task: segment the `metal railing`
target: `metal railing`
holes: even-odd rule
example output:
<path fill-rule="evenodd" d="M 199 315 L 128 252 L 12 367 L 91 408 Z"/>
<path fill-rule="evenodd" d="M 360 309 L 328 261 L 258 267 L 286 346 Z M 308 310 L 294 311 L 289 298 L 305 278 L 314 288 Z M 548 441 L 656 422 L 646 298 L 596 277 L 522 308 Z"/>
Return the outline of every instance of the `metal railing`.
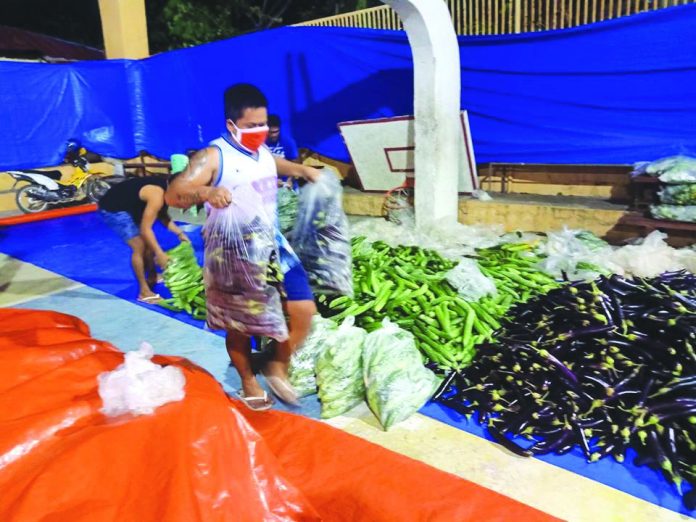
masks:
<path fill-rule="evenodd" d="M 448 5 L 457 34 L 464 35 L 504 34 L 568 28 L 656 9 L 692 3 L 696 0 L 444 0 Z M 355 27 L 393 30 L 402 28 L 399 17 L 389 6 L 385 5 L 367 9 L 309 21 L 295 25 L 311 26 Z"/>

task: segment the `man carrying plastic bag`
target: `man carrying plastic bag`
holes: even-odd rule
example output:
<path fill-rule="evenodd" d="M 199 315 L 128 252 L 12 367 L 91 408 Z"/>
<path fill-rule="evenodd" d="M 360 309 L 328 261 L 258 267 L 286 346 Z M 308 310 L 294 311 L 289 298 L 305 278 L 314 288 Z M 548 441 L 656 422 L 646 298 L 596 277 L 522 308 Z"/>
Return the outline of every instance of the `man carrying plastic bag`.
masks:
<path fill-rule="evenodd" d="M 282 343 L 289 338 L 281 304 L 282 276 L 280 267 L 276 209 L 277 173 L 315 181 L 319 175 L 317 170 L 274 157 L 264 144 L 268 131 L 266 97 L 255 87 L 248 84 L 237 84 L 225 90 L 224 101 L 227 132 L 208 147 L 195 154 L 184 171 L 171 180 L 165 197 L 169 205 L 182 208 L 205 203 L 208 211 L 204 233 L 205 247 L 205 278 L 208 324 L 211 328 L 227 330 L 226 345 L 233 364 L 241 377 L 242 385 L 239 396 L 250 409 L 265 410 L 272 406 L 272 400 L 256 380 L 251 364 L 250 336 L 265 336 L 281 342 L 265 371 L 268 382 L 279 396 L 294 400 L 295 394 L 287 380 L 287 366 L 294 343 Z M 298 277 L 307 277 L 298 269 L 293 272 Z"/>

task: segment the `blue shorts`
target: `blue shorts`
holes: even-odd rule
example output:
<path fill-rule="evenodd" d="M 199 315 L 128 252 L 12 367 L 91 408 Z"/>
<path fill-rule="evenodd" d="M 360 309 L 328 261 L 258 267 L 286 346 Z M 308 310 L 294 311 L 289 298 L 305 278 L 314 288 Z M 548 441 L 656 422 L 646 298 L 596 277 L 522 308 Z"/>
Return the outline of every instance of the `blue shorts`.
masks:
<path fill-rule="evenodd" d="M 126 243 L 141 233 L 139 227 L 128 212 L 124 211 L 111 212 L 103 210 L 99 210 L 100 215 L 108 227 L 113 231 Z"/>
<path fill-rule="evenodd" d="M 302 265 L 299 263 L 284 274 L 284 286 L 288 301 L 297 301 L 314 300 L 314 296 L 310 287 L 308 277 Z"/>

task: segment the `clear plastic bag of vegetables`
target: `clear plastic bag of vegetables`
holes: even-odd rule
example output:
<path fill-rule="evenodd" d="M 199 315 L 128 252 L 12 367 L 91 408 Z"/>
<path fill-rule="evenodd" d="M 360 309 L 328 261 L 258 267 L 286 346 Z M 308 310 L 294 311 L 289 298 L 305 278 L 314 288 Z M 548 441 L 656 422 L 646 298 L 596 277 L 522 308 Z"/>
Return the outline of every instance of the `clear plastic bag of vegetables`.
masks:
<path fill-rule="evenodd" d="M 312 323 L 310 332 L 302 345 L 293 355 L 290 361 L 288 373 L 290 382 L 300 398 L 317 392 L 317 383 L 315 371 L 316 359 L 323 349 L 330 337 L 335 334 L 337 327 L 336 323 L 330 319 L 326 319 L 317 314 L 312 319 Z"/>
<path fill-rule="evenodd" d="M 645 172 L 650 175 L 659 177 L 660 181 L 667 183 L 696 183 L 696 158 L 681 155 L 664 158 L 651 162 L 645 166 Z"/>
<path fill-rule="evenodd" d="M 424 367 L 422 358 L 415 344 L 413 336 L 385 318 L 382 328 L 371 333 L 366 337 L 363 350 L 363 369 L 369 407 L 378 418 L 385 430 L 406 419 L 423 407 L 439 386 L 439 380 L 432 371 Z"/>
<path fill-rule="evenodd" d="M 210 208 L 204 231 L 205 248 L 204 275 L 206 294 L 208 327 L 215 329 L 234 330 L 250 336 L 254 335 L 270 337 L 280 341 L 287 340 L 288 332 L 281 304 L 280 288 L 282 283 L 282 274 L 278 264 L 274 222 L 276 216 L 269 216 L 261 195 L 248 185 L 243 185 L 233 191 L 231 205 L 223 209 Z"/>
<path fill-rule="evenodd" d="M 277 200 L 279 224 L 280 231 L 284 234 L 288 234 L 294 227 L 298 212 L 298 194 L 291 188 L 284 186 L 278 189 L 278 195 Z"/>
<path fill-rule="evenodd" d="M 696 205 L 696 183 L 688 184 L 669 185 L 662 188 L 659 193 L 660 202 L 663 204 L 674 205 Z"/>
<path fill-rule="evenodd" d="M 661 219 L 678 221 L 696 223 L 696 205 L 681 206 L 677 205 L 652 205 L 650 208 L 651 215 L 657 219 Z"/>
<path fill-rule="evenodd" d="M 291 235 L 292 246 L 299 257 L 307 273 L 313 290 L 318 294 L 330 294 L 353 295 L 351 249 L 347 218 L 342 208 L 342 189 L 339 179 L 331 173 L 326 172 L 316 182 L 305 185 L 300 191 L 297 221 Z"/>
<path fill-rule="evenodd" d="M 318 388 L 318 396 L 321 403 L 321 417 L 327 419 L 340 415 L 350 410 L 364 400 L 365 392 L 365 384 L 363 380 L 363 369 L 362 360 L 363 344 L 367 334 L 363 329 L 354 326 L 354 317 L 350 316 L 345 319 L 335 332 L 327 338 L 323 349 L 316 358 L 316 377 Z"/>

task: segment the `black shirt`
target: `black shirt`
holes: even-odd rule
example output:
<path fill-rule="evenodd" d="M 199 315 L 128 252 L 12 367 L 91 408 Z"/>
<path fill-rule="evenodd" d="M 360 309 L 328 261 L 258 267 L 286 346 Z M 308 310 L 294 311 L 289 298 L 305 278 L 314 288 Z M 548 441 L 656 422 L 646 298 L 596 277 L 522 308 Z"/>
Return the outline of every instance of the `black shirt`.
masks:
<path fill-rule="evenodd" d="M 110 188 L 99 201 L 98 205 L 100 209 L 110 212 L 116 212 L 123 211 L 128 212 L 136 223 L 140 224 L 146 204 L 140 197 L 140 190 L 147 185 L 157 185 L 166 191 L 167 185 L 167 181 L 159 177 L 141 177 L 128 179 Z"/>

